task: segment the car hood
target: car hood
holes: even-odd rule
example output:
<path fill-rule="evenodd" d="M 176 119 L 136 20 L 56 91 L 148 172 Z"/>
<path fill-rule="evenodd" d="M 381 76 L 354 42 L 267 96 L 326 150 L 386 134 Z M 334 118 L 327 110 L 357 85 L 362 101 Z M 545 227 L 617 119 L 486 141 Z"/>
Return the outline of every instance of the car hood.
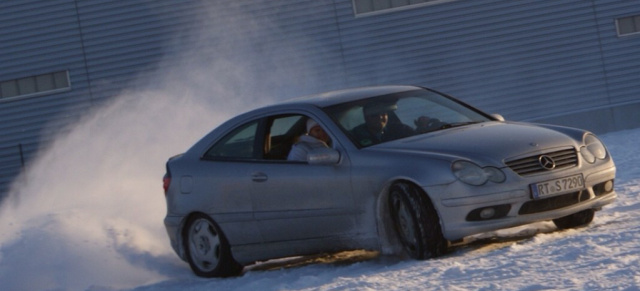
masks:
<path fill-rule="evenodd" d="M 577 146 L 579 142 L 564 133 L 548 128 L 532 124 L 500 122 L 487 122 L 465 126 L 447 129 L 411 137 L 382 144 L 376 146 L 379 150 L 427 154 L 456 159 L 468 159 L 486 165 L 503 166 L 505 160 L 547 151 L 553 148 Z"/>

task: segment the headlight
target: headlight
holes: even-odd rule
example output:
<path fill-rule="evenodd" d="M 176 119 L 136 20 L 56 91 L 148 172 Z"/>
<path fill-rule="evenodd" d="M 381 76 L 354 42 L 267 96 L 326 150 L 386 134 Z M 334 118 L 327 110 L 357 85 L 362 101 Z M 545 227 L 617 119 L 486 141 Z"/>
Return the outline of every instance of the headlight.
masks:
<path fill-rule="evenodd" d="M 587 134 L 584 139 L 585 146 L 581 147 L 581 153 L 583 158 L 589 163 L 594 163 L 598 159 L 605 159 L 607 155 L 606 149 L 603 143 L 595 136 L 591 134 Z"/>
<path fill-rule="evenodd" d="M 473 163 L 466 161 L 455 161 L 452 166 L 452 171 L 455 176 L 463 182 L 468 184 L 477 186 L 485 184 L 488 181 L 499 183 L 504 182 L 506 178 L 504 173 L 500 169 L 493 167 L 481 167 Z"/>

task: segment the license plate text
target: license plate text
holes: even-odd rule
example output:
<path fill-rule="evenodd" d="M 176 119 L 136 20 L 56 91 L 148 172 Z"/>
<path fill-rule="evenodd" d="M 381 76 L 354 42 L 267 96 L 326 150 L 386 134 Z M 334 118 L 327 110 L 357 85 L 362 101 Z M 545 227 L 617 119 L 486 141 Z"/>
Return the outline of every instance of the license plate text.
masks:
<path fill-rule="evenodd" d="M 538 199 L 557 195 L 576 191 L 584 188 L 584 180 L 582 174 L 580 174 L 571 176 L 537 183 L 531 184 L 530 186 L 534 199 Z"/>

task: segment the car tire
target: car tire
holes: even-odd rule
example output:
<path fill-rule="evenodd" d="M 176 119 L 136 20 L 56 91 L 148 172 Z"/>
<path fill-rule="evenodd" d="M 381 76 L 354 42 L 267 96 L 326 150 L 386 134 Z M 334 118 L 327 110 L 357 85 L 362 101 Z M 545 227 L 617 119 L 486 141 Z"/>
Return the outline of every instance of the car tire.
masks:
<path fill-rule="evenodd" d="M 234 260 L 231 254 L 229 244 L 224 235 L 218 226 L 211 218 L 206 215 L 198 213 L 192 216 L 186 223 L 183 235 L 183 241 L 185 248 L 185 252 L 188 263 L 195 274 L 202 277 L 226 277 L 240 274 L 243 268 L 241 265 Z"/>
<path fill-rule="evenodd" d="M 436 257 L 445 253 L 448 243 L 442 234 L 439 217 L 431 202 L 424 192 L 412 184 L 402 182 L 392 185 L 389 190 L 389 202 L 391 219 L 398 238 L 407 255 L 413 259 L 422 260 Z"/>
<path fill-rule="evenodd" d="M 593 221 L 595 210 L 591 209 L 587 209 L 577 213 L 556 219 L 552 220 L 558 229 L 567 229 L 580 227 L 585 226 L 589 224 Z"/>

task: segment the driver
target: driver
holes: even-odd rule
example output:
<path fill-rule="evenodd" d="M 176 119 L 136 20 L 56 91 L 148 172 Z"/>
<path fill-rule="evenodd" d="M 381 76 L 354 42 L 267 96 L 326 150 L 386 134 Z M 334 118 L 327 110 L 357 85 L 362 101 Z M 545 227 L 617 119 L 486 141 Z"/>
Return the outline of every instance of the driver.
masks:
<path fill-rule="evenodd" d="M 367 104 L 363 107 L 363 112 L 365 123 L 357 126 L 353 128 L 352 133 L 360 145 L 365 146 L 376 144 L 384 141 L 388 141 L 413 135 L 415 132 L 411 127 L 400 122 L 399 120 L 394 122 L 390 120 L 389 115 L 398 108 L 395 102 L 374 101 Z"/>

